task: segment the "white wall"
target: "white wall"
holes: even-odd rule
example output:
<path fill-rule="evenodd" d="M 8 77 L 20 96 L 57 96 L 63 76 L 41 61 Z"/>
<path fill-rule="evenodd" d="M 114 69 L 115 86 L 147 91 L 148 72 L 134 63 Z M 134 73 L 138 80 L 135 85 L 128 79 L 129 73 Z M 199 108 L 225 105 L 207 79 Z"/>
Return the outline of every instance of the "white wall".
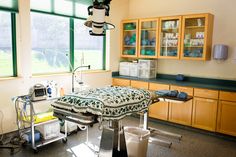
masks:
<path fill-rule="evenodd" d="M 49 80 L 55 80 L 59 85 L 64 87 L 66 93 L 70 92 L 71 88 L 71 73 L 65 74 L 56 75 L 48 76 L 41 76 L 33 77 L 31 74 L 31 38 L 30 15 L 30 0 L 19 0 L 19 13 L 17 16 L 17 49 L 18 69 L 19 77 L 15 78 L 4 79 L 0 79 L 0 101 L 1 99 L 0 107 L 0 111 L 4 112 L 3 127 L 3 133 L 14 131 L 17 127 L 16 126 L 16 116 L 14 106 L 11 100 L 14 96 L 27 94 L 30 87 L 37 83 Z M 107 69 L 115 69 L 110 67 L 117 67 L 118 63 L 119 53 L 117 53 L 117 49 L 119 49 L 119 45 L 116 43 L 119 38 L 119 24 L 121 20 L 127 16 L 128 11 L 127 0 L 115 0 L 111 2 L 111 7 L 110 16 L 115 17 L 109 19 L 111 23 L 114 23 L 117 27 L 116 29 L 111 31 L 110 34 L 111 41 L 106 42 L 108 46 L 107 49 L 108 54 L 107 61 Z M 88 73 L 83 74 L 83 78 L 84 82 L 92 87 L 102 87 L 111 84 L 111 71 L 100 71 L 102 72 Z M 44 106 L 37 106 L 37 110 L 41 110 L 45 109 L 45 104 Z M 120 12 L 121 10 L 125 10 L 125 12 Z M 2 116 L 0 112 L 0 118 Z M 47 104 L 46 108 L 49 107 Z M 112 48 L 108 47 L 111 46 Z"/>
<path fill-rule="evenodd" d="M 215 15 L 214 25 L 213 40 L 213 45 L 218 43 L 223 44 L 229 45 L 229 60 L 222 62 L 218 62 L 214 60 L 203 62 L 205 61 L 194 61 L 174 60 L 158 59 L 158 73 L 173 74 L 183 73 L 183 74 L 192 76 L 207 77 L 227 79 L 236 80 L 236 63 L 233 62 L 233 47 L 236 47 L 236 10 L 235 8 L 236 4 L 236 0 L 229 0 L 225 1 L 219 0 L 129 0 L 129 14 L 128 18 L 158 17 L 163 16 L 180 15 L 196 13 L 211 13 Z"/>

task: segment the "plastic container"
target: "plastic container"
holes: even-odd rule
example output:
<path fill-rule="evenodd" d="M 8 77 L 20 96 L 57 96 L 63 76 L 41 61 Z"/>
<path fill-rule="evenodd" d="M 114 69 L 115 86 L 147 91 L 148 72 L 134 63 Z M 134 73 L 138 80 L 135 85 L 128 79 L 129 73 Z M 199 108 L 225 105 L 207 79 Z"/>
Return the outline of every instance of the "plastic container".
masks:
<path fill-rule="evenodd" d="M 139 72 L 139 78 L 146 78 L 147 79 L 152 78 L 156 78 L 156 70 L 154 69 L 139 69 L 138 74 Z"/>
<path fill-rule="evenodd" d="M 138 63 L 139 61 L 139 69 L 156 69 L 157 65 L 157 61 L 155 60 L 143 60 L 139 59 Z"/>
<path fill-rule="evenodd" d="M 125 76 L 129 76 L 130 74 L 130 69 L 129 71 L 130 67 L 129 69 L 130 63 L 131 62 L 120 62 L 119 67 L 119 74 Z"/>
<path fill-rule="evenodd" d="M 60 126 L 59 121 L 55 121 L 47 124 L 43 124 L 36 127 L 37 130 L 40 131 L 41 134 L 45 140 L 50 139 L 56 137 L 58 137 L 60 134 Z"/>
<path fill-rule="evenodd" d="M 130 63 L 129 66 L 129 76 L 136 77 L 138 77 L 139 76 L 138 71 L 138 63 Z"/>
<path fill-rule="evenodd" d="M 126 143 L 128 155 L 130 157 L 146 157 L 148 145 L 148 139 L 150 135 L 150 131 L 149 130 L 145 130 L 141 128 L 137 127 L 124 127 L 124 130 Z"/>

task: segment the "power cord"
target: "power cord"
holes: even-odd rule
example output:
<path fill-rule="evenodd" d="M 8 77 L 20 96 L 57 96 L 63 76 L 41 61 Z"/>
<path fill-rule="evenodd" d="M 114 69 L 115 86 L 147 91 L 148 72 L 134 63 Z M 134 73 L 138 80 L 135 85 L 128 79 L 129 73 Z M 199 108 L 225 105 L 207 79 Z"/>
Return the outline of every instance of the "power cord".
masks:
<path fill-rule="evenodd" d="M 4 138 L 3 129 L 3 123 L 4 115 L 2 111 L 0 110 L 1 115 L 1 119 L 0 124 L 1 134 L 0 143 L 3 143 L 3 136 Z"/>

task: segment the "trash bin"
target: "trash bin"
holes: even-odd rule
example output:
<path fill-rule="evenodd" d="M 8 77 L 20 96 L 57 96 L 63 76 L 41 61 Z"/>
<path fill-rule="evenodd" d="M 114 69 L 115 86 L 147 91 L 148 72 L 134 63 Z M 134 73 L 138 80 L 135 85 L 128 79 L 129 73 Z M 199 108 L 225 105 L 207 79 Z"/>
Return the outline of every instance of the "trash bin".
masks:
<path fill-rule="evenodd" d="M 148 130 L 144 130 L 143 128 L 135 127 L 124 127 L 124 130 L 126 143 L 128 155 L 128 157 L 146 157 L 148 144 L 148 139 L 150 135 L 150 131 Z"/>

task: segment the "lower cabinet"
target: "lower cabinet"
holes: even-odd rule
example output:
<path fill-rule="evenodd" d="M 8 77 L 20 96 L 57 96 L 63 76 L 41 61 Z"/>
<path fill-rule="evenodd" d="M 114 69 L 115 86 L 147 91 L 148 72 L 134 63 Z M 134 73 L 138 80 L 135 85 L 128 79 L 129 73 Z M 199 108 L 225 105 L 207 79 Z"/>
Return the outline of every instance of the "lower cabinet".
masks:
<path fill-rule="evenodd" d="M 236 136 L 236 102 L 221 101 L 219 102 L 218 113 L 218 117 L 217 132 L 218 132 L 234 136 Z"/>
<path fill-rule="evenodd" d="M 148 85 L 149 83 L 148 82 L 138 81 L 131 80 L 131 84 L 130 82 L 131 87 L 136 88 L 144 89 L 148 89 Z"/>
<path fill-rule="evenodd" d="M 112 81 L 112 85 L 117 86 L 130 86 L 130 80 L 124 79 L 113 78 Z"/>
<path fill-rule="evenodd" d="M 169 106 L 169 121 L 185 125 L 191 126 L 192 109 L 192 104 L 193 100 L 189 100 L 191 101 L 188 101 L 184 103 L 170 103 Z"/>
<path fill-rule="evenodd" d="M 193 108 L 192 119 L 192 126 L 198 128 L 211 131 L 215 131 L 216 127 L 217 111 L 217 109 L 218 101 L 213 99 L 199 98 L 194 98 Z"/>
<path fill-rule="evenodd" d="M 160 102 L 152 104 L 149 108 L 149 117 L 155 118 L 163 120 L 168 120 L 168 106 L 169 106 L 168 102 Z"/>
<path fill-rule="evenodd" d="M 168 116 L 169 104 L 168 102 L 160 102 L 152 104 L 149 108 L 149 117 L 155 118 L 163 120 L 168 120 Z M 154 83 L 149 83 L 149 90 L 153 91 L 162 90 L 169 90 L 169 85 Z"/>

